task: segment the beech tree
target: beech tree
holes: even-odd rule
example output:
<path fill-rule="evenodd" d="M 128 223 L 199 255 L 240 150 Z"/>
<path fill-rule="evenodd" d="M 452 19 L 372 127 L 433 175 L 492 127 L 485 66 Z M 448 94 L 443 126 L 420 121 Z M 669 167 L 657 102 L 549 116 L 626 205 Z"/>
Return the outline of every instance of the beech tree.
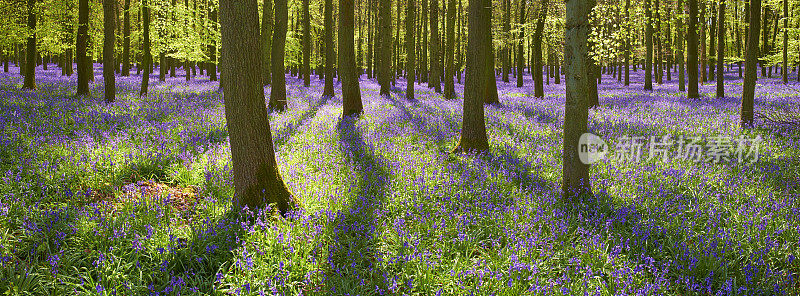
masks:
<path fill-rule="evenodd" d="M 264 95 L 261 77 L 261 60 L 263 56 L 260 50 L 257 0 L 220 0 L 221 35 L 223 47 L 221 68 L 226 77 L 235 77 L 236 79 L 225 79 L 226 87 L 222 90 L 225 101 L 225 115 L 229 136 L 234 179 L 235 205 L 239 208 L 247 207 L 251 209 L 261 208 L 267 204 L 274 204 L 281 213 L 289 211 L 295 204 L 279 173 L 275 157 L 268 117 L 264 102 Z"/>
<path fill-rule="evenodd" d="M 37 55 L 37 37 L 36 26 L 37 22 L 35 8 L 36 4 L 36 0 L 28 0 L 28 11 L 27 24 L 29 31 L 29 35 L 27 39 L 27 47 L 26 52 L 27 54 L 25 66 L 24 75 L 23 89 L 36 89 L 35 75 L 35 71 Z"/>
<path fill-rule="evenodd" d="M 339 32 L 338 37 L 339 59 L 339 78 L 342 84 L 343 116 L 358 116 L 363 110 L 359 82 L 359 75 L 355 59 L 354 40 L 354 0 L 339 0 Z"/>
<path fill-rule="evenodd" d="M 145 69 L 142 73 L 142 80 L 140 88 L 140 96 L 147 95 L 148 91 L 149 77 L 150 75 L 149 70 L 151 67 L 152 62 L 150 34 L 150 8 L 148 5 L 147 0 L 142 0 L 143 36 L 144 40 L 142 57 L 143 63 L 143 68 Z M 163 77 L 163 72 L 162 70 L 160 76 Z M 163 69 L 163 64 L 161 66 Z"/>
<path fill-rule="evenodd" d="M 407 80 L 406 99 L 412 102 L 415 98 L 414 90 L 415 76 L 415 43 L 414 45 L 415 38 L 414 34 L 415 28 L 415 19 L 416 15 L 415 0 L 407 0 L 406 19 L 406 76 Z"/>
<path fill-rule="evenodd" d="M 103 67 L 104 89 L 104 94 L 105 102 L 108 103 L 114 102 L 116 93 L 114 67 L 116 63 L 114 58 L 115 50 L 115 0 L 103 0 L 104 18 L 104 30 L 103 53 Z"/>
<path fill-rule="evenodd" d="M 455 0 L 448 0 L 447 7 L 446 24 L 445 64 L 444 87 L 444 99 L 454 99 L 455 97 L 454 81 L 455 69 L 454 59 L 455 35 L 456 5 Z"/>
<path fill-rule="evenodd" d="M 334 30 L 332 13 L 333 7 L 332 0 L 325 0 L 324 11 L 324 28 L 325 60 L 326 64 L 325 66 L 324 85 L 323 96 L 330 97 L 334 97 L 333 74 L 333 66 L 335 58 L 333 44 L 333 30 Z"/>
<path fill-rule="evenodd" d="M 691 99 L 699 99 L 698 78 L 698 57 L 697 53 L 698 49 L 697 30 L 697 0 L 688 0 L 688 9 L 689 13 L 688 18 L 688 26 L 686 35 L 687 39 L 687 67 L 686 65 L 688 80 L 688 86 L 687 97 Z"/>
<path fill-rule="evenodd" d="M 274 28 L 272 42 L 272 54 L 271 58 L 272 76 L 270 97 L 269 104 L 269 109 L 272 109 L 281 111 L 285 109 L 287 105 L 286 96 L 286 82 L 284 72 L 284 62 L 286 35 L 288 27 L 288 15 L 287 0 L 275 0 L 275 13 Z M 229 61 L 223 58 L 223 60 L 226 64 Z"/>
<path fill-rule="evenodd" d="M 759 47 L 759 39 L 761 4 L 761 0 L 750 0 L 749 22 L 750 26 L 748 30 L 748 39 L 746 43 L 747 48 L 745 62 L 745 73 L 743 85 L 742 98 L 740 110 L 740 123 L 742 128 L 749 128 L 753 127 L 754 119 L 754 105 L 755 85 L 757 78 L 757 62 Z"/>
<path fill-rule="evenodd" d="M 271 65 L 270 66 L 271 60 L 272 36 L 273 32 L 273 13 L 272 0 L 263 0 L 262 9 L 261 32 L 261 51 L 263 55 L 262 68 L 262 81 L 263 85 L 270 85 L 272 80 Z"/>

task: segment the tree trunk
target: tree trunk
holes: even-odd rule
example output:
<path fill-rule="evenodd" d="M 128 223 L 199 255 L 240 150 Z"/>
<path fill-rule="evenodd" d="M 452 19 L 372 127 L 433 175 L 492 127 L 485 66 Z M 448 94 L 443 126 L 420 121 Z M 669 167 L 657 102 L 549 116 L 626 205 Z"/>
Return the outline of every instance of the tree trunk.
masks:
<path fill-rule="evenodd" d="M 444 99 L 455 99 L 454 80 L 455 71 L 454 56 L 455 38 L 456 4 L 456 0 L 448 0 L 447 6 L 446 23 L 447 21 L 446 30 L 445 60 L 444 91 Z"/>
<path fill-rule="evenodd" d="M 116 93 L 114 69 L 115 65 L 115 9 L 114 0 L 103 0 L 104 31 L 103 52 L 103 66 L 104 88 L 104 96 L 106 104 L 114 102 Z"/>
<path fill-rule="evenodd" d="M 342 84 L 343 116 L 357 116 L 364 111 L 363 109 L 359 85 L 359 76 L 355 59 L 354 42 L 354 0 L 339 0 L 339 31 L 338 39 L 340 80 Z"/>
<path fill-rule="evenodd" d="M 679 14 L 676 18 L 677 23 L 676 28 L 676 33 L 677 43 L 675 47 L 677 52 L 677 56 L 679 83 L 679 91 L 686 91 L 684 52 L 684 36 L 683 19 L 681 16 L 685 13 L 685 8 L 682 0 L 678 0 L 678 4 L 677 5 Z"/>
<path fill-rule="evenodd" d="M 754 117 L 754 103 L 755 85 L 757 78 L 757 66 L 760 24 L 761 0 L 750 0 L 750 7 L 749 16 L 750 26 L 748 32 L 748 39 L 746 43 L 747 48 L 745 62 L 745 75 L 743 85 L 742 99 L 740 113 L 740 122 L 742 128 L 753 127 Z"/>
<path fill-rule="evenodd" d="M 89 89 L 88 85 L 89 79 L 87 52 L 88 40 L 88 19 L 89 9 L 88 4 L 89 0 L 79 0 L 78 27 L 76 41 L 77 83 L 77 90 L 76 95 L 79 96 L 89 95 Z"/>
<path fill-rule="evenodd" d="M 453 152 L 465 152 L 469 151 L 488 152 L 489 148 L 484 116 L 484 102 L 490 89 L 488 80 L 494 81 L 491 27 L 492 11 L 491 0 L 470 0 L 469 4 L 466 61 L 462 125 L 460 140 Z"/>
<path fill-rule="evenodd" d="M 688 3 L 689 17 L 687 33 L 687 66 L 688 86 L 687 97 L 691 99 L 699 99 L 698 80 L 698 57 L 697 53 L 698 51 L 697 28 L 697 0 L 689 0 Z"/>
<path fill-rule="evenodd" d="M 439 21 L 438 18 L 438 0 L 432 0 L 430 4 L 430 23 L 431 37 L 429 46 L 430 54 L 429 58 L 430 66 L 430 72 L 428 82 L 428 87 L 433 89 L 437 92 L 441 93 L 442 90 L 440 81 L 441 73 L 439 56 L 440 50 L 440 40 L 438 28 Z"/>
<path fill-rule="evenodd" d="M 309 0 L 303 0 L 303 39 L 302 37 L 303 45 L 303 63 L 301 69 L 301 75 L 303 76 L 304 86 L 309 88 L 310 84 L 310 59 L 312 51 L 311 46 L 310 17 L 311 18 L 309 11 Z"/>
<path fill-rule="evenodd" d="M 123 36 L 123 50 L 122 63 L 121 76 L 129 76 L 130 66 L 130 15 L 129 11 L 130 5 L 129 0 L 125 0 L 124 3 Z"/>
<path fill-rule="evenodd" d="M 524 69 L 525 63 L 523 46 L 525 33 L 524 27 L 526 20 L 526 14 L 525 16 L 526 8 L 526 1 L 520 1 L 520 6 L 518 22 L 520 27 L 520 31 L 518 36 L 517 45 L 517 64 L 516 87 L 522 87 L 523 85 Z"/>
<path fill-rule="evenodd" d="M 324 22 L 325 56 L 326 65 L 325 66 L 324 85 L 323 96 L 328 97 L 332 97 L 336 94 L 334 92 L 333 75 L 334 64 L 336 57 L 334 56 L 333 33 L 334 28 L 333 21 L 333 7 L 332 0 L 325 0 Z"/>
<path fill-rule="evenodd" d="M 784 27 L 783 34 L 783 44 L 782 67 L 782 80 L 783 84 L 788 84 L 788 74 L 789 70 L 788 57 L 788 29 L 789 31 L 788 22 L 788 0 L 783 0 L 783 10 L 784 14 L 783 15 L 784 19 L 783 26 Z"/>
<path fill-rule="evenodd" d="M 35 74 L 36 59 L 37 55 L 36 40 L 36 23 L 37 23 L 35 10 L 36 0 L 28 0 L 28 11 L 27 26 L 31 33 L 27 40 L 27 48 L 26 52 L 27 56 L 25 65 L 23 89 L 36 89 Z"/>
<path fill-rule="evenodd" d="M 414 0 L 407 0 L 406 21 L 406 57 L 406 76 L 407 82 L 406 99 L 412 102 L 415 98 L 414 92 L 415 74 L 415 39 L 414 33 L 415 29 L 416 8 Z"/>
<path fill-rule="evenodd" d="M 385 96 L 389 96 L 391 87 L 390 85 L 391 77 L 392 51 L 391 10 L 392 5 L 390 0 L 379 0 L 379 29 L 377 41 L 377 49 L 378 53 L 377 58 L 377 79 L 380 86 L 380 95 Z"/>
<path fill-rule="evenodd" d="M 261 35 L 261 51 L 263 56 L 262 63 L 262 84 L 266 86 L 271 84 L 272 77 L 271 72 L 271 52 L 273 28 L 273 13 L 272 0 L 264 0 L 262 6 L 262 20 L 260 37 Z"/>
<path fill-rule="evenodd" d="M 717 70 L 716 83 L 717 81 L 716 90 L 716 95 L 719 99 L 724 97 L 724 78 L 725 36 L 725 26 L 724 28 L 725 20 L 725 0 L 720 0 L 719 8 L 718 13 L 718 24 L 719 26 L 717 30 L 717 47 L 716 62 Z"/>
<path fill-rule="evenodd" d="M 645 0 L 646 23 L 645 36 L 645 46 L 646 50 L 645 57 L 645 73 L 644 90 L 653 90 L 653 42 L 652 7 L 650 0 Z"/>
<path fill-rule="evenodd" d="M 509 66 L 510 59 L 508 58 L 510 49 L 509 39 L 510 29 L 510 21 L 511 7 L 510 0 L 503 0 L 503 37 L 501 50 L 502 68 L 502 78 L 503 82 L 509 82 L 509 72 L 510 64 Z"/>
<path fill-rule="evenodd" d="M 293 205 L 293 200 L 281 178 L 276 162 L 267 112 L 265 108 L 261 74 L 261 60 L 264 56 L 259 50 L 258 5 L 256 0 L 220 0 L 222 45 L 224 45 L 222 71 L 226 77 L 236 77 L 236 79 L 226 79 L 223 94 L 225 101 L 225 114 L 230 141 L 231 155 L 233 165 L 235 196 L 235 205 L 241 209 L 246 206 L 252 210 L 262 207 L 266 204 L 275 204 L 280 212 L 285 214 Z M 276 29 L 281 32 L 281 22 L 285 31 L 285 18 L 281 18 L 280 8 L 282 0 L 277 0 L 276 5 Z"/>
<path fill-rule="evenodd" d="M 288 13 L 287 0 L 274 0 L 275 10 L 274 31 L 273 31 L 271 64 L 272 68 L 272 85 L 270 95 L 269 108 L 280 111 L 285 110 L 287 105 L 284 61 L 285 49 L 286 35 L 288 27 Z M 233 76 L 223 71 L 226 77 L 239 77 Z M 226 58 L 223 58 L 224 63 L 232 62 Z M 223 69 L 229 69 L 229 67 L 223 64 Z M 233 79 L 226 79 L 226 85 Z M 225 54 L 223 50 L 223 57 L 230 56 Z"/>
<path fill-rule="evenodd" d="M 566 91 L 565 111 L 563 141 L 563 157 L 562 190 L 563 197 L 568 200 L 584 194 L 591 194 L 591 186 L 588 171 L 589 166 L 581 161 L 578 154 L 579 150 L 579 140 L 583 134 L 587 132 L 589 104 L 591 100 L 592 87 L 597 87 L 591 83 L 593 79 L 593 65 L 588 50 L 588 38 L 591 28 L 586 25 L 589 21 L 589 15 L 595 5 L 595 0 L 566 0 L 565 43 Z"/>
<path fill-rule="evenodd" d="M 142 79 L 140 89 L 140 96 L 144 96 L 148 94 L 148 90 L 149 78 L 150 75 L 148 69 L 150 69 L 152 62 L 150 34 L 150 9 L 148 5 L 147 0 L 142 0 L 143 29 L 143 36 L 144 40 L 142 57 L 144 70 L 142 74 Z M 163 73 L 159 78 L 163 78 Z M 159 67 L 163 67 L 163 64 L 162 65 Z"/>
<path fill-rule="evenodd" d="M 209 71 L 210 81 L 218 81 L 217 70 L 217 48 L 216 41 L 212 39 L 210 46 L 210 59 L 208 73 Z M 218 18 L 217 7 L 219 7 L 211 4 L 209 8 L 210 12 L 209 13 L 210 23 L 216 27 L 218 22 Z M 265 67 L 269 67 L 268 63 Z M 264 66 L 264 63 L 261 64 Z"/>
<path fill-rule="evenodd" d="M 534 55 L 534 71 L 533 75 L 534 81 L 534 93 L 535 97 L 542 98 L 544 97 L 543 82 L 543 76 L 542 69 L 543 65 L 542 60 L 542 53 L 543 33 L 547 12 L 548 0 L 543 0 L 540 4 L 540 10 L 536 26 L 533 37 L 533 50 L 532 54 Z"/>

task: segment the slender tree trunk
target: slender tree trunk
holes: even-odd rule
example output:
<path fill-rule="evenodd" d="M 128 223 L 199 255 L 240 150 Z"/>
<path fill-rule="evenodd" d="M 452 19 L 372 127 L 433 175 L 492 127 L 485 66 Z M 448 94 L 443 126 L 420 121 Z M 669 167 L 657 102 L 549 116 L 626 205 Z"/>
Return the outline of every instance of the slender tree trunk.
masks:
<path fill-rule="evenodd" d="M 679 91 L 686 91 L 684 52 L 684 37 L 683 16 L 685 12 L 685 9 L 683 0 L 679 0 L 677 5 L 679 14 L 676 18 L 677 23 L 676 28 L 677 33 L 676 36 L 676 45 L 678 69 L 679 83 Z"/>
<path fill-rule="evenodd" d="M 339 59 L 340 79 L 342 83 L 343 116 L 357 116 L 364 111 L 363 109 L 359 85 L 359 76 L 355 59 L 354 42 L 354 0 L 339 0 L 339 33 L 338 37 Z"/>
<path fill-rule="evenodd" d="M 271 55 L 273 27 L 273 13 L 272 0 L 264 0 L 262 6 L 261 40 L 261 51 L 263 56 L 262 63 L 262 85 L 270 85 L 272 80 L 271 69 Z"/>
<path fill-rule="evenodd" d="M 222 45 L 224 45 L 222 71 L 226 77 L 236 77 L 236 79 L 226 79 L 223 94 L 225 101 L 225 114 L 230 140 L 231 156 L 233 165 L 235 196 L 235 204 L 239 209 L 247 207 L 253 210 L 269 204 L 275 204 L 281 213 L 287 213 L 293 205 L 293 199 L 282 180 L 277 166 L 267 112 L 264 103 L 263 81 L 260 76 L 263 55 L 260 51 L 257 0 L 220 0 Z M 285 18 L 281 18 L 279 11 L 276 26 L 280 32 L 281 21 L 285 25 Z M 281 0 L 277 0 L 276 13 L 279 9 Z"/>
<path fill-rule="evenodd" d="M 688 4 L 689 16 L 687 34 L 687 66 L 688 86 L 687 97 L 691 99 L 699 99 L 698 70 L 698 58 L 697 53 L 698 49 L 697 30 L 697 0 L 688 0 Z"/>
<path fill-rule="evenodd" d="M 391 6 L 392 8 L 391 0 L 379 0 L 379 29 L 377 42 L 378 52 L 377 59 L 378 64 L 377 71 L 377 79 L 380 86 L 380 95 L 389 97 L 391 88 L 391 74 L 392 55 Z"/>
<path fill-rule="evenodd" d="M 104 96 L 106 104 L 114 102 L 116 93 L 114 69 L 115 65 L 115 12 L 115 0 L 103 0 L 104 16 L 103 68 L 104 86 Z"/>
<path fill-rule="evenodd" d="M 510 29 L 510 20 L 511 8 L 510 0 L 503 0 L 503 41 L 501 49 L 502 65 L 502 78 L 503 82 L 509 82 L 509 58 L 508 58 L 511 45 L 509 41 Z"/>
<path fill-rule="evenodd" d="M 23 89 L 36 89 L 35 75 L 35 71 L 37 52 L 36 44 L 37 40 L 36 27 L 37 22 L 35 8 L 36 0 L 28 0 L 28 12 L 27 25 L 30 32 L 32 32 L 27 39 L 27 51 L 26 49 L 27 56 L 25 65 Z"/>
<path fill-rule="evenodd" d="M 711 15 L 711 26 L 709 29 L 709 35 L 708 46 L 710 54 L 709 53 L 708 76 L 709 81 L 715 80 L 715 76 L 716 58 L 711 54 L 716 54 L 715 45 L 716 40 L 717 19 L 714 8 L 714 4 L 710 4 L 712 8 L 709 11 Z"/>
<path fill-rule="evenodd" d="M 208 70 L 210 78 L 209 77 L 210 81 L 218 81 L 217 70 L 217 48 L 216 41 L 212 40 L 210 44 L 210 55 L 209 68 Z M 217 6 L 213 5 L 209 5 L 209 14 L 210 22 L 212 26 L 217 27 L 218 19 L 218 13 Z M 266 67 L 271 68 L 267 63 Z M 262 76 L 262 81 L 264 80 Z"/>
<path fill-rule="evenodd" d="M 412 102 L 415 98 L 414 90 L 415 76 L 416 76 L 415 71 L 415 38 L 414 34 L 415 28 L 416 9 L 414 0 L 407 0 L 406 19 L 406 57 L 406 74 L 407 82 L 406 99 Z"/>
<path fill-rule="evenodd" d="M 455 65 L 454 62 L 455 33 L 456 9 L 456 0 L 448 0 L 447 6 L 446 23 L 447 21 L 446 30 L 445 60 L 444 91 L 444 99 L 455 99 L 454 80 Z"/>
<path fill-rule="evenodd" d="M 543 33 L 547 12 L 548 0 L 542 0 L 540 6 L 540 10 L 533 37 L 533 50 L 532 54 L 534 55 L 534 71 L 533 75 L 534 81 L 534 96 L 540 98 L 544 98 L 543 81 L 543 76 L 542 69 L 543 65 L 542 60 L 542 53 Z"/>
<path fill-rule="evenodd" d="M 645 73 L 644 90 L 653 90 L 653 24 L 652 9 L 651 0 L 645 0 L 646 23 L 645 36 L 645 46 L 646 50 L 645 55 Z"/>
<path fill-rule="evenodd" d="M 334 28 L 333 21 L 333 7 L 332 0 L 325 0 L 324 23 L 325 37 L 324 35 L 325 43 L 325 60 L 326 62 L 325 71 L 323 96 L 328 97 L 333 97 L 334 95 L 333 72 L 335 59 L 333 44 L 333 32 Z"/>
<path fill-rule="evenodd" d="M 565 112 L 563 140 L 563 157 L 562 192 L 564 199 L 569 200 L 585 194 L 591 194 L 591 187 L 587 164 L 581 162 L 579 155 L 579 140 L 583 134 L 587 132 L 588 118 L 588 111 L 593 91 L 589 89 L 596 86 L 591 83 L 593 79 L 586 79 L 586 77 L 594 77 L 593 66 L 588 50 L 588 38 L 591 28 L 586 25 L 589 21 L 589 15 L 596 3 L 594 0 L 566 0 L 565 44 L 566 90 Z"/>
<path fill-rule="evenodd" d="M 716 95 L 718 98 L 722 98 L 725 96 L 724 91 L 724 69 L 725 47 L 725 25 L 725 0 L 720 0 L 719 8 L 718 13 L 718 21 L 719 27 L 717 31 L 717 40 L 718 38 L 716 61 L 717 65 L 716 90 Z"/>
<path fill-rule="evenodd" d="M 523 45 L 524 47 L 524 40 L 525 32 L 524 27 L 526 20 L 526 14 L 525 16 L 526 8 L 526 1 L 520 1 L 520 8 L 518 18 L 519 29 L 520 31 L 518 36 L 517 45 L 517 64 L 516 87 L 523 87 L 524 68 L 525 64 Z"/>
<path fill-rule="evenodd" d="M 143 29 L 143 38 L 144 40 L 142 57 L 143 63 L 143 67 L 145 70 L 142 75 L 142 79 L 140 89 L 140 96 L 146 96 L 148 93 L 148 87 L 150 75 L 147 69 L 150 69 L 152 62 L 151 48 L 150 31 L 150 9 L 148 5 L 147 0 L 142 0 Z M 159 78 L 163 80 L 163 70 Z M 163 52 L 161 61 L 163 62 Z M 163 64 L 160 66 L 163 67 Z"/>
<path fill-rule="evenodd" d="M 784 28 L 783 33 L 783 44 L 782 67 L 782 80 L 783 84 L 788 84 L 788 74 L 789 70 L 788 55 L 788 29 L 789 31 L 788 22 L 788 0 L 783 0 L 783 16 L 784 20 L 783 25 Z"/>
<path fill-rule="evenodd" d="M 89 89 L 88 85 L 89 79 L 89 69 L 87 56 L 88 36 L 88 19 L 89 9 L 88 4 L 89 0 L 79 0 L 78 26 L 76 42 L 77 81 L 77 96 L 89 95 Z"/>
<path fill-rule="evenodd" d="M 303 77 L 304 84 L 305 88 L 310 86 L 310 59 L 312 51 L 311 46 L 310 16 L 309 9 L 309 0 L 303 0 L 303 39 L 303 63 L 301 69 L 301 73 Z"/>
<path fill-rule="evenodd" d="M 757 65 L 759 42 L 761 0 L 750 0 L 750 7 L 749 16 L 750 25 L 748 35 L 748 39 L 746 44 L 747 48 L 745 62 L 745 74 L 743 86 L 742 99 L 740 111 L 740 122 L 742 128 L 748 128 L 753 127 L 754 119 L 754 103 L 755 85 L 757 78 Z"/>
<path fill-rule="evenodd" d="M 630 59 L 632 46 L 630 41 L 631 37 L 630 22 L 630 0 L 626 0 L 625 5 L 625 15 L 626 23 L 625 30 L 627 31 L 627 35 L 625 38 L 625 58 L 624 56 L 625 62 L 625 71 L 624 86 L 630 86 Z"/>
<path fill-rule="evenodd" d="M 489 148 L 484 116 L 484 102 L 490 90 L 488 79 L 494 81 L 494 76 L 492 66 L 493 62 L 491 27 L 492 9 L 490 0 L 469 0 L 468 13 L 468 36 L 466 56 L 466 70 L 463 107 L 463 117 L 461 135 L 459 142 L 453 152 L 465 152 L 469 151 L 488 152 Z"/>
<path fill-rule="evenodd" d="M 442 90 L 440 81 L 441 73 L 439 57 L 440 49 L 439 50 L 440 40 L 438 27 L 439 23 L 438 16 L 438 0 L 432 0 L 430 4 L 430 23 L 431 37 L 429 46 L 430 54 L 429 58 L 430 66 L 430 73 L 428 83 L 428 87 L 433 89 L 437 92 L 441 93 Z"/>
<path fill-rule="evenodd" d="M 284 61 L 286 36 L 288 26 L 288 13 L 287 0 L 274 0 L 275 10 L 275 14 L 271 62 L 272 70 L 272 83 L 270 95 L 269 108 L 281 111 L 286 109 L 287 103 Z M 227 63 L 232 62 L 224 57 L 222 62 Z M 230 74 L 223 71 L 226 77 L 231 77 Z M 223 64 L 223 69 L 231 69 Z M 226 84 L 234 79 L 226 79 Z M 223 50 L 223 57 L 228 56 Z"/>

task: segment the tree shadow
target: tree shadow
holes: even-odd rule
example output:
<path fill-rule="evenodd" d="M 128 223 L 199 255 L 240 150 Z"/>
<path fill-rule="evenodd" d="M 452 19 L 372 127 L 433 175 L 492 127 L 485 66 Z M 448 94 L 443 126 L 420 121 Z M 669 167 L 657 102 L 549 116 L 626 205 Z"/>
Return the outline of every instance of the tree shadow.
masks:
<path fill-rule="evenodd" d="M 332 97 L 320 96 L 318 100 L 309 106 L 310 107 L 295 119 L 288 123 L 282 128 L 275 131 L 273 138 L 274 145 L 278 147 L 282 146 L 298 132 L 300 127 L 306 124 L 310 120 L 314 118 L 318 110 L 328 102 L 328 101 Z"/>
<path fill-rule="evenodd" d="M 332 238 L 328 245 L 328 265 L 325 271 L 325 293 L 331 295 L 358 295 L 373 294 L 386 289 L 389 273 L 380 265 L 381 257 L 378 244 L 380 227 L 377 220 L 381 213 L 388 194 L 390 175 L 384 160 L 373 152 L 375 148 L 366 142 L 356 125 L 357 117 L 342 117 L 336 126 L 340 137 L 340 148 L 346 160 L 354 165 L 359 180 L 346 205 L 335 213 L 335 219 L 328 228 Z"/>

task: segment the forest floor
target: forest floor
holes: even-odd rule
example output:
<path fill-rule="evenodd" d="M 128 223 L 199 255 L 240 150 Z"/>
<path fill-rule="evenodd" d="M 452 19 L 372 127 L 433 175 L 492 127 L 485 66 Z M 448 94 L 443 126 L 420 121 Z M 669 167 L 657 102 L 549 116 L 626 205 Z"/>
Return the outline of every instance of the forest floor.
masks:
<path fill-rule="evenodd" d="M 498 80 L 501 105 L 485 106 L 490 154 L 449 154 L 459 138 L 462 99 L 449 101 L 419 83 L 416 102 L 405 101 L 403 80 L 399 80 L 391 98 L 379 97 L 377 84 L 363 76 L 360 82 L 365 113 L 358 119 L 341 118 L 341 97 L 321 98 L 322 84 L 315 76 L 309 89 L 297 78 L 287 77 L 288 111 L 269 114 L 277 160 L 284 180 L 303 206 L 287 218 L 276 217 L 273 210 L 231 212 L 233 186 L 223 102 L 216 83 L 201 75 L 186 83 L 182 72 L 162 83 L 153 75 L 149 97 L 138 97 L 140 76 L 117 77 L 117 102 L 102 104 L 102 77 L 98 66 L 91 97 L 75 98 L 75 77 L 62 77 L 58 68 L 37 72 L 38 91 L 22 91 L 17 67 L 0 77 L 0 293 L 22 294 L 181 295 L 193 294 L 236 295 L 627 295 L 798 295 L 800 284 L 800 131 L 759 122 L 753 130 L 738 129 L 741 80 L 734 71 L 727 73 L 726 98 L 714 98 L 714 84 L 701 85 L 702 99 L 689 101 L 672 80 L 646 93 L 641 85 L 643 71 L 632 72 L 632 85 L 627 88 L 608 75 L 600 86 L 600 106 L 590 111 L 589 130 L 607 141 L 614 152 L 590 168 L 594 197 L 564 201 L 560 195 L 564 85 L 547 84 L 544 98 L 534 98 L 530 75 L 521 89 Z M 756 93 L 756 110 L 778 110 L 800 104 L 800 84 L 781 85 L 778 79 L 759 78 Z M 668 135 L 674 140 L 701 137 L 691 143 L 705 152 L 703 159 L 680 159 L 677 140 L 666 157 L 649 157 L 650 145 Z M 624 153 L 628 138 L 642 142 L 640 159 Z"/>

